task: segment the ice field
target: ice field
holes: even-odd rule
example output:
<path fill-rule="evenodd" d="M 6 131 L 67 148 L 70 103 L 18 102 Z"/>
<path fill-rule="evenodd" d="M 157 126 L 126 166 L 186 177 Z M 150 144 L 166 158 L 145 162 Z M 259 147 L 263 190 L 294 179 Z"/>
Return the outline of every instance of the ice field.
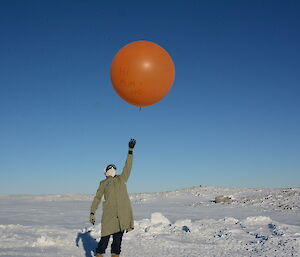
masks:
<path fill-rule="evenodd" d="M 123 235 L 122 251 L 121 256 L 128 257 L 159 257 L 240 256 L 300 256 L 300 188 L 254 189 L 203 187 L 195 187 L 165 192 L 132 194 L 130 196 L 133 208 L 135 224 L 135 229 Z M 0 256 L 8 257 L 12 256 L 79 257 L 89 257 L 94 256 L 94 250 L 100 237 L 102 206 L 99 206 L 96 216 L 96 225 L 92 226 L 89 222 L 89 209 L 94 195 L 0 195 Z M 231 201 L 219 203 L 214 202 L 216 196 L 221 195 L 230 197 Z M 110 243 L 105 255 L 110 257 Z"/>

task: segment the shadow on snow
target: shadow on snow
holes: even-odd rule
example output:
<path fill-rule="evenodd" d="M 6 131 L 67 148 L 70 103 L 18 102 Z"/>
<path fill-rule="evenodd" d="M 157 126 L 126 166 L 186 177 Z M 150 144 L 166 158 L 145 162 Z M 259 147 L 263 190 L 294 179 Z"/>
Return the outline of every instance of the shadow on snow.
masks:
<path fill-rule="evenodd" d="M 79 247 L 79 243 L 80 239 L 82 241 L 82 245 L 84 249 L 85 253 L 85 257 L 91 257 L 95 255 L 95 250 L 98 244 L 95 238 L 92 237 L 90 233 L 91 233 L 91 230 L 89 230 L 85 232 L 79 232 L 77 235 L 76 242 L 76 246 Z"/>

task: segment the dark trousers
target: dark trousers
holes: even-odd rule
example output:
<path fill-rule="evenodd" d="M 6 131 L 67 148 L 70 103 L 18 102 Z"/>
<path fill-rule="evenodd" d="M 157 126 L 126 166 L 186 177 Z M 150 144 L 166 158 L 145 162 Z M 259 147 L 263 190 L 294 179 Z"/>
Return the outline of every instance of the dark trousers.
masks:
<path fill-rule="evenodd" d="M 112 234 L 113 238 L 113 241 L 111 245 L 111 253 L 114 254 L 120 254 L 121 250 L 121 246 L 122 238 L 124 231 L 122 231 Z M 99 240 L 98 246 L 95 253 L 104 254 L 106 249 L 108 245 L 109 240 L 111 235 L 106 235 L 108 236 L 101 237 L 100 242 Z"/>

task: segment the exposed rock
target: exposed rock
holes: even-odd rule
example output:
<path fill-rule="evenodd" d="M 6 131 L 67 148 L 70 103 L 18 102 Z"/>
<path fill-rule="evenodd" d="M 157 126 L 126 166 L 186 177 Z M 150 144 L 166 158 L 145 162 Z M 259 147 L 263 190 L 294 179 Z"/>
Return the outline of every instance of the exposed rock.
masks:
<path fill-rule="evenodd" d="M 216 197 L 215 198 L 215 203 L 227 202 L 231 202 L 231 197 L 227 196 L 218 196 Z"/>

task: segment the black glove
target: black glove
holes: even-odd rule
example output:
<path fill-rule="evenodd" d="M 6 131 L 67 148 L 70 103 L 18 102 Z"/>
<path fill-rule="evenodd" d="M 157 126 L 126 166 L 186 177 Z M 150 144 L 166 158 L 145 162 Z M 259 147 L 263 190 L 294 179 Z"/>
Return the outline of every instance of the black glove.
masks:
<path fill-rule="evenodd" d="M 131 139 L 129 142 L 129 148 L 133 149 L 136 143 L 136 140 L 135 139 Z"/>
<path fill-rule="evenodd" d="M 90 213 L 90 221 L 94 226 L 95 222 L 95 218 L 94 213 Z"/>

